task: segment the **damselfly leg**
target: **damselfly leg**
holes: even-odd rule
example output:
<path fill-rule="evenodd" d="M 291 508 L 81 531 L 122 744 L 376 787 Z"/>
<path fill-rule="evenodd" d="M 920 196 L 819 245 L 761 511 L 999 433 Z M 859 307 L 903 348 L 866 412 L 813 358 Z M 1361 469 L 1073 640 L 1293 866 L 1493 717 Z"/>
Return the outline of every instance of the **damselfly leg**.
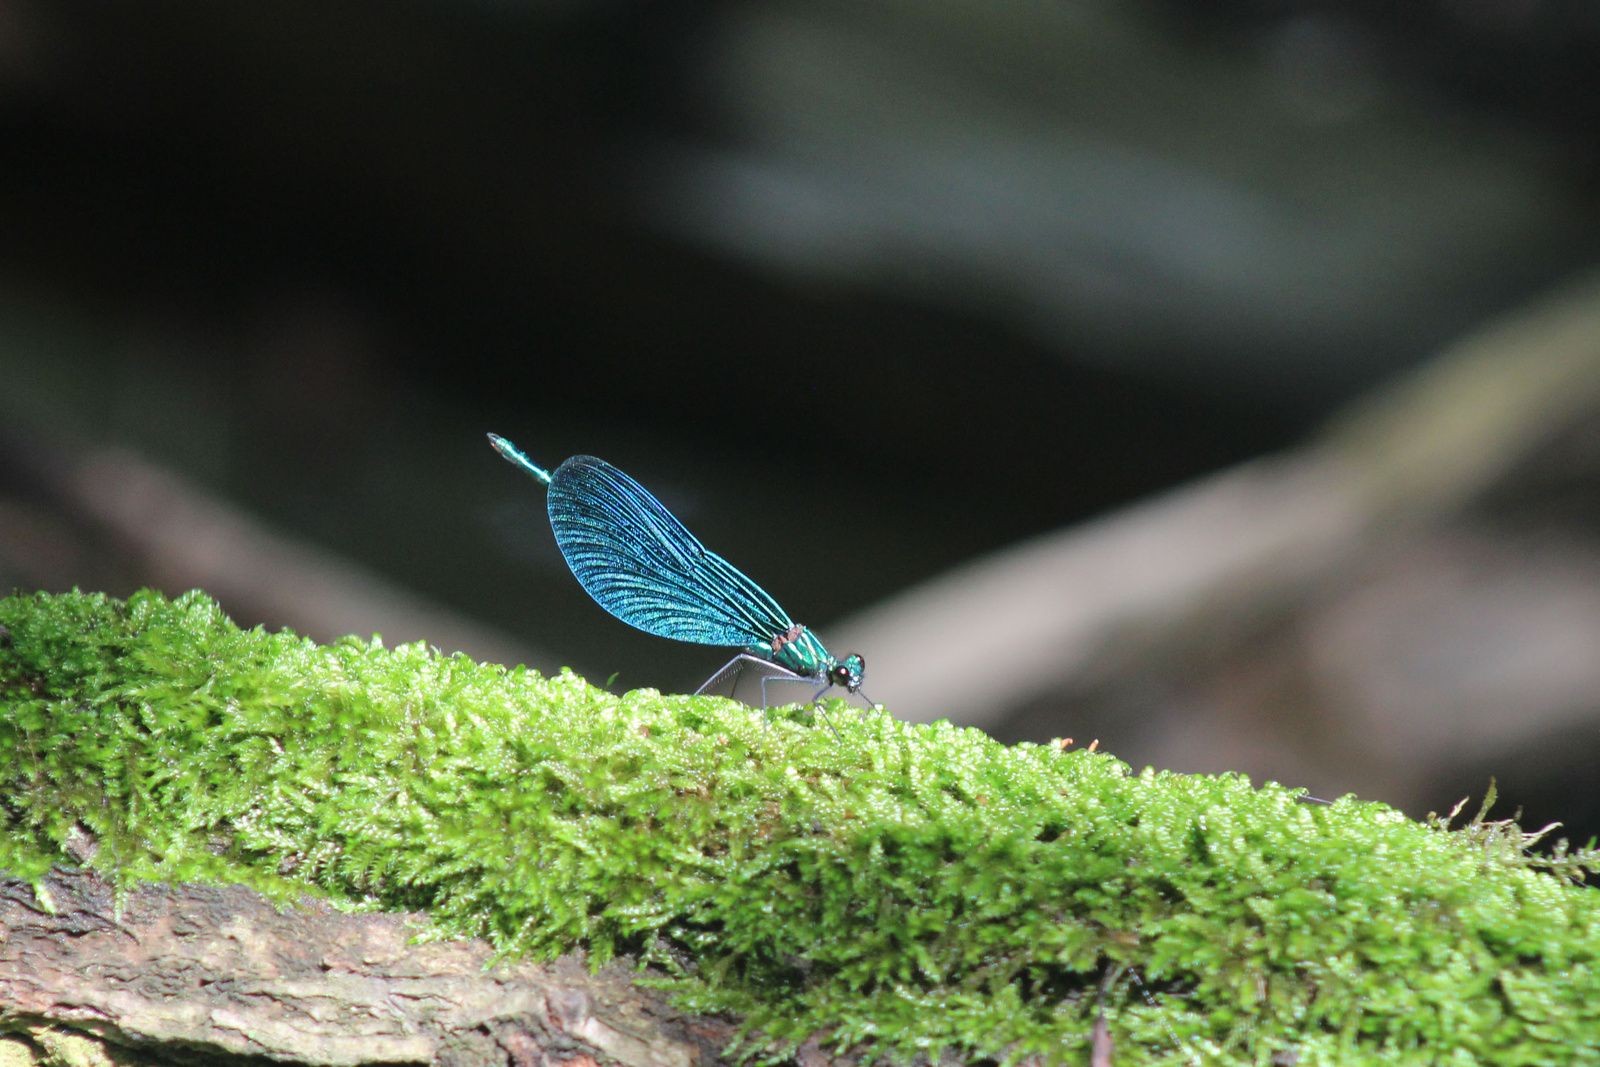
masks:
<path fill-rule="evenodd" d="M 724 695 L 738 700 L 737 691 L 741 680 L 747 670 L 758 670 L 762 711 L 766 711 L 773 703 L 768 691 L 768 683 L 774 682 L 815 684 L 816 678 L 799 674 L 761 657 L 743 652 L 730 660 L 695 691 L 695 695 L 703 694 L 731 676 L 733 683 Z M 821 696 L 835 686 L 830 682 L 822 685 L 813 695 L 811 703 L 818 708 L 831 731 L 838 737 L 838 732 L 820 704 Z"/>
<path fill-rule="evenodd" d="M 730 676 L 734 682 L 725 695 L 735 699 L 739 683 L 746 670 L 756 668 L 768 672 L 762 676 L 763 709 L 766 705 L 765 682 L 770 678 L 811 681 L 766 659 L 747 653 L 740 653 L 726 663 L 695 691 L 694 695 L 702 695 Z"/>

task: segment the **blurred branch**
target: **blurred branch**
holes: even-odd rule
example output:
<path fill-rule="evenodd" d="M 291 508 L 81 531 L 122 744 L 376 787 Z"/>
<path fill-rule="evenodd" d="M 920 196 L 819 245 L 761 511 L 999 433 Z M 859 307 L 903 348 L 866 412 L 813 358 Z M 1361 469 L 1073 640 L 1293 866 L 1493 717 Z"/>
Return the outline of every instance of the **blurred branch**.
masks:
<path fill-rule="evenodd" d="M 913 711 L 918 719 L 988 726 L 1054 686 L 1086 681 L 1132 651 L 1180 627 L 1184 620 L 1228 598 L 1239 611 L 1300 589 L 1355 543 L 1362 524 L 1348 478 L 1324 456 L 1296 456 L 1250 464 L 1084 525 L 989 556 L 906 592 L 841 626 L 840 645 L 866 651 L 874 697 Z"/>
<path fill-rule="evenodd" d="M 146 561 L 153 585 L 174 590 L 201 588 L 244 617 L 273 620 L 324 643 L 346 634 L 382 634 L 390 644 L 424 640 L 446 652 L 462 651 L 481 661 L 553 666 L 553 658 L 532 652 L 514 639 L 405 591 L 346 559 L 275 532 L 238 509 L 208 495 L 172 473 L 118 448 L 87 453 L 62 485 L 63 493 L 83 512 L 116 533 Z"/>
<path fill-rule="evenodd" d="M 1292 604 L 1348 567 L 1374 544 L 1456 515 L 1529 453 L 1600 402 L 1600 278 L 1592 277 L 1464 338 L 1420 370 L 1357 404 L 1303 449 L 1224 472 L 1107 517 L 992 555 L 900 595 L 841 626 L 840 644 L 867 651 L 874 696 L 926 719 L 992 726 L 1050 691 L 1088 688 L 1107 675 L 1173 647 L 1220 643 Z"/>
<path fill-rule="evenodd" d="M 1312 450 L 1335 458 L 1353 481 L 1362 511 L 1373 521 L 1431 521 L 1460 510 L 1557 433 L 1600 404 L 1600 276 L 1591 276 L 1523 309 L 1496 320 L 1459 341 L 1433 361 L 1354 406 L 1336 420 Z"/>
<path fill-rule="evenodd" d="M 35 528 L 51 521 L 18 505 L 0 506 L 0 523 L 36 536 L 0 539 L 0 551 L 16 545 L 30 558 L 6 561 L 41 585 L 84 582 L 77 569 L 83 557 L 109 553 L 127 560 L 125 567 L 135 584 L 156 587 L 174 595 L 195 587 L 206 590 L 242 623 L 286 627 L 324 643 L 345 635 L 381 635 L 389 645 L 423 640 L 447 653 L 461 651 L 481 661 L 527 665 L 548 671 L 556 666 L 555 657 L 400 587 L 340 555 L 286 535 L 165 468 L 121 448 L 78 448 L 35 438 L 24 448 L 9 448 L 11 464 L 26 463 L 28 479 L 60 511 L 87 528 L 96 551 L 57 551 L 40 574 L 38 545 L 45 540 L 59 542 L 71 535 L 65 529 L 46 539 Z"/>

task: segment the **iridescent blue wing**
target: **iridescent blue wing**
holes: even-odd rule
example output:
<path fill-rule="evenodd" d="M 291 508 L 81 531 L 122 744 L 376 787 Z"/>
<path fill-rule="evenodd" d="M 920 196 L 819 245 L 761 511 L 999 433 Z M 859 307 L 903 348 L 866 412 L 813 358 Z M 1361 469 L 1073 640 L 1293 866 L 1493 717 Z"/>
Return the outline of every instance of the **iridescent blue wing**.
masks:
<path fill-rule="evenodd" d="M 592 456 L 573 456 L 552 473 L 548 494 L 548 512 L 558 545 L 578 581 L 603 608 L 626 623 L 658 636 L 701 644 L 748 647 L 786 632 L 793 623 L 772 598 L 749 578 L 703 545 L 641 485 L 608 463 Z"/>

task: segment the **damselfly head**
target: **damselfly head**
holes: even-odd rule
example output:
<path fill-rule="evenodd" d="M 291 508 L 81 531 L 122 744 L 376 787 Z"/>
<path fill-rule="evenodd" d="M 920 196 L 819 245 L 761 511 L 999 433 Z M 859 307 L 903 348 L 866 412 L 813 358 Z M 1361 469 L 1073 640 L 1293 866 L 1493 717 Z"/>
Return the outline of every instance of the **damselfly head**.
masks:
<path fill-rule="evenodd" d="M 851 693 L 858 691 L 862 683 L 865 669 L 864 659 L 860 654 L 851 653 L 841 662 L 835 664 L 828 672 L 828 679 L 834 685 L 846 688 Z"/>

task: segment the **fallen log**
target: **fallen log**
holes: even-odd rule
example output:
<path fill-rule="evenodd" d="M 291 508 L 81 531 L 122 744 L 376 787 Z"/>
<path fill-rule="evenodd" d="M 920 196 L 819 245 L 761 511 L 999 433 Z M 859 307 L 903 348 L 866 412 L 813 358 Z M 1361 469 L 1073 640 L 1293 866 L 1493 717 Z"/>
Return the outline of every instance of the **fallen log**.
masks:
<path fill-rule="evenodd" d="M 317 903 L 281 910 L 245 886 L 139 884 L 118 907 L 111 886 L 91 872 L 57 868 L 35 889 L 19 879 L 0 880 L 0 1026 L 11 1029 L 11 1061 L 0 1047 L 0 1063 L 61 1061 L 77 1041 L 78 1062 L 115 1064 L 135 1053 L 138 1062 L 227 1062 L 234 1057 L 260 1057 L 328 1067 L 413 1063 L 474 1067 L 586 1067 L 614 1063 L 635 1067 L 711 1067 L 734 1033 L 728 1020 L 690 1016 L 668 1006 L 662 995 L 632 982 L 637 972 L 616 963 L 594 975 L 576 955 L 545 964 L 497 961 L 489 944 L 468 940 L 416 941 L 427 921 L 416 915 L 341 912 Z"/>

